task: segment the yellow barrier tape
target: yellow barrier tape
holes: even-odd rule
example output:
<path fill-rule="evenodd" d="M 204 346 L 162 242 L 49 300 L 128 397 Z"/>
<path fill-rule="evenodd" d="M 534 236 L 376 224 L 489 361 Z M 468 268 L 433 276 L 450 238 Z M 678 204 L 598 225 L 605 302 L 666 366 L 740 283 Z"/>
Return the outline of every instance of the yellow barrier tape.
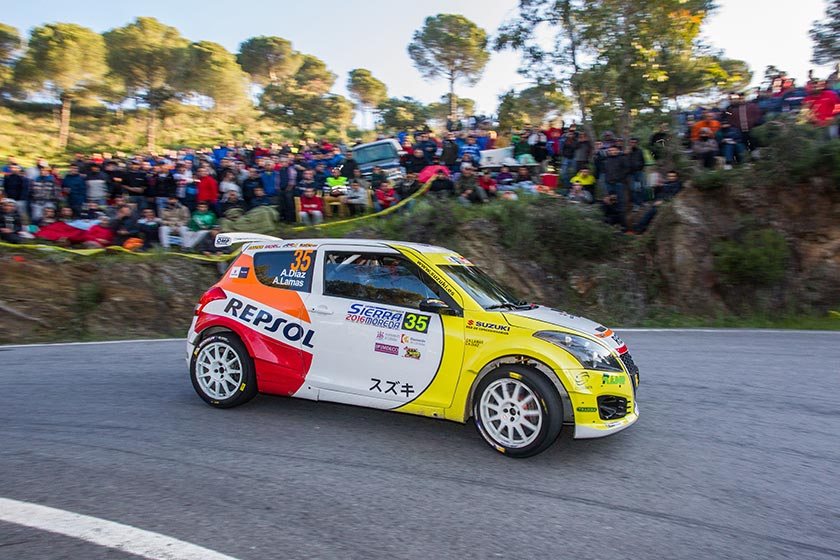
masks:
<path fill-rule="evenodd" d="M 313 227 L 320 229 L 327 228 L 339 225 L 381 217 L 387 215 L 396 211 L 410 201 L 426 193 L 431 186 L 431 180 L 425 184 L 416 192 L 407 198 L 398 202 L 397 204 L 386 209 L 380 212 L 333 222 L 323 223 L 317 226 L 295 226 L 291 231 L 303 231 Z"/>
<path fill-rule="evenodd" d="M 58 251 L 81 256 L 89 256 L 109 251 L 118 251 L 137 256 L 146 257 L 154 256 L 162 254 L 209 262 L 223 262 L 231 260 L 241 252 L 241 248 L 229 254 L 218 256 L 209 256 L 200 254 L 180 253 L 176 252 L 156 253 L 148 253 L 132 251 L 120 246 L 110 246 L 101 248 L 89 249 L 71 249 L 57 246 L 38 244 L 13 244 L 0 242 L 0 247 L 6 247 L 16 249 L 32 249 L 44 251 Z"/>

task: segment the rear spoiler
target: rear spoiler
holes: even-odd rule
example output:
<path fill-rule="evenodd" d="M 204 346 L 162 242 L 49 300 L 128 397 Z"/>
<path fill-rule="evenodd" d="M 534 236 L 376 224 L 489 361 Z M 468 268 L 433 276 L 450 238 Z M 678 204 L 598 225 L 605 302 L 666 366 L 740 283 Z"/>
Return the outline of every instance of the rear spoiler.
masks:
<path fill-rule="evenodd" d="M 284 239 L 267 235 L 243 232 L 236 232 L 234 233 L 223 233 L 216 236 L 215 243 L 215 247 L 220 248 L 225 248 L 238 243 L 267 242 L 276 242 L 281 241 Z"/>

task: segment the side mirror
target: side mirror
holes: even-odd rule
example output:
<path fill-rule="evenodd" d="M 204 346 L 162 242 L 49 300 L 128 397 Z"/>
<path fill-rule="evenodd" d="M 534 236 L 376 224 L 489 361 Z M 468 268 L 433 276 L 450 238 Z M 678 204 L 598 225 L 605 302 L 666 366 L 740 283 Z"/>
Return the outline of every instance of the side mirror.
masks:
<path fill-rule="evenodd" d="M 419 307 L 421 311 L 443 315 L 455 315 L 458 313 L 450 307 L 447 303 L 442 300 L 434 298 L 429 298 L 420 302 Z"/>

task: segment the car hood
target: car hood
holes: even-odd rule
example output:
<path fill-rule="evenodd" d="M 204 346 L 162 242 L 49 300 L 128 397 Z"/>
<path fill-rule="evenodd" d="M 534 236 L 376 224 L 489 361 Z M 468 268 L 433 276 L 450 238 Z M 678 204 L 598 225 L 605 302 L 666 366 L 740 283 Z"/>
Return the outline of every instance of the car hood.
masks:
<path fill-rule="evenodd" d="M 504 312 L 504 316 L 511 326 L 541 330 L 547 330 L 554 326 L 564 330 L 572 331 L 600 339 L 607 346 L 620 354 L 626 351 L 626 345 L 613 331 L 591 320 L 547 307 L 538 306 L 531 309 Z M 534 320 L 546 325 L 535 324 Z"/>

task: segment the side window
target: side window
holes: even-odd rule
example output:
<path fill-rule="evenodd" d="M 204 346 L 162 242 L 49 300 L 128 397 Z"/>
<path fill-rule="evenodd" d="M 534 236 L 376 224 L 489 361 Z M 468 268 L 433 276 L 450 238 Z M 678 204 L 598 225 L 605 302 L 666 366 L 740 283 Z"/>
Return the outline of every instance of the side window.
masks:
<path fill-rule="evenodd" d="M 310 291 L 314 268 L 315 250 L 290 250 L 288 251 L 264 251 L 254 254 L 255 275 L 260 283 L 277 288 L 306 292 Z"/>
<path fill-rule="evenodd" d="M 347 298 L 418 309 L 420 302 L 426 299 L 437 297 L 434 291 L 421 280 L 419 271 L 415 265 L 401 255 L 351 252 L 329 252 L 325 254 L 324 275 L 324 295 Z"/>

